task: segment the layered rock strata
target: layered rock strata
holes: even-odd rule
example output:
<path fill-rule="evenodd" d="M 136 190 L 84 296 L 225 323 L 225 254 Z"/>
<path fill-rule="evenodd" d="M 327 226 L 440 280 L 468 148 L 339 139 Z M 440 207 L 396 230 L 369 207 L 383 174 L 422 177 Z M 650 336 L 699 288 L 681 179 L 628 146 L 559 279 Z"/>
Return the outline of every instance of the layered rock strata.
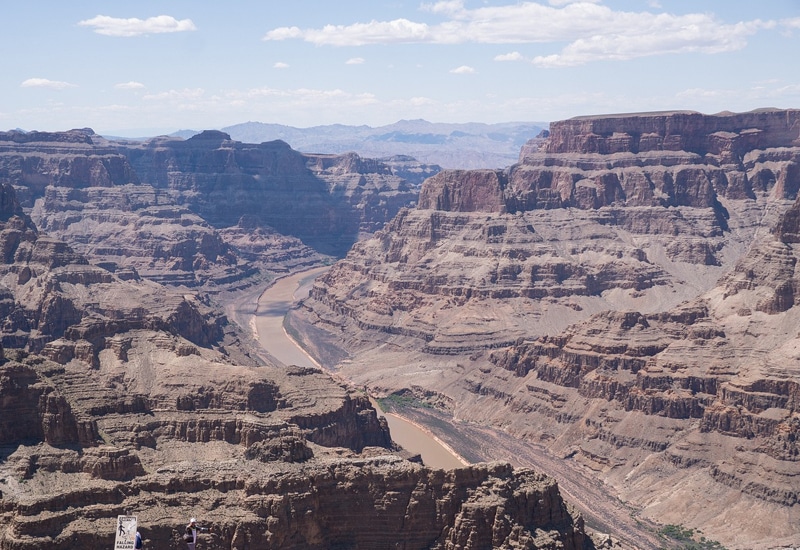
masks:
<path fill-rule="evenodd" d="M 44 543 L 55 549 L 113 545 L 116 511 L 136 510 L 140 531 L 149 546 L 179 545 L 186 516 L 195 515 L 212 530 L 199 538 L 204 547 L 211 549 L 234 548 L 270 549 L 379 548 L 441 549 L 522 548 L 579 550 L 589 542 L 578 520 L 570 515 L 552 480 L 528 471 L 513 471 L 505 464 L 490 464 L 449 471 L 431 470 L 393 456 L 349 457 L 298 464 L 220 458 L 214 463 L 174 464 L 128 482 L 93 480 L 82 490 L 68 490 L 57 500 L 39 497 L 36 502 L 17 508 L 0 504 L 0 514 L 13 515 L 0 548 L 39 548 Z M 84 514 L 88 498 L 93 498 L 94 514 Z"/>
<path fill-rule="evenodd" d="M 417 201 L 420 186 L 425 176 L 437 174 L 439 167 L 421 166 L 411 158 L 405 160 L 396 158 L 387 162 L 373 159 L 364 159 L 353 153 L 341 155 L 304 154 L 306 165 L 315 176 L 326 183 L 331 195 L 345 199 L 359 220 L 359 233 L 362 237 L 371 234 L 380 229 L 402 208 Z"/>
<path fill-rule="evenodd" d="M 134 270 L 116 272 L 93 265 L 61 241 L 40 234 L 22 210 L 10 184 L 0 186 L 0 320 L 0 549 L 101 547 L 113 544 L 117 515 L 136 515 L 148 546 L 178 545 L 186 518 L 197 515 L 214 526 L 203 542 L 205 548 L 394 548 L 399 540 L 408 548 L 584 548 L 587 540 L 580 517 L 566 506 L 553 479 L 502 464 L 476 466 L 450 472 L 435 470 L 399 458 L 384 419 L 379 418 L 365 395 L 336 383 L 322 370 L 266 363 L 203 295 L 141 279 Z"/>
<path fill-rule="evenodd" d="M 234 226 L 242 216 L 252 216 L 281 233 L 299 238 L 320 252 L 331 254 L 343 254 L 354 242 L 362 225 L 368 230 L 391 218 L 399 207 L 415 199 L 417 191 L 394 173 L 391 166 L 351 154 L 339 156 L 300 154 L 283 141 L 249 144 L 233 141 L 224 132 L 206 131 L 187 140 L 156 138 L 138 147 L 126 147 L 125 154 L 141 179 L 158 187 L 167 188 L 183 203 L 215 227 Z"/>
<path fill-rule="evenodd" d="M 157 138 L 144 143 L 109 141 L 86 129 L 57 133 L 35 132 L 0 132 L 0 181 L 14 185 L 23 206 L 40 228 L 70 244 L 76 251 L 115 269 L 134 269 L 144 278 L 175 285 L 230 288 L 260 271 L 284 271 L 325 261 L 329 254 L 343 254 L 356 239 L 379 228 L 401 208 L 416 201 L 420 174 L 435 174 L 439 167 L 424 166 L 409 159 L 393 159 L 385 163 L 353 155 L 304 155 L 293 150 L 285 143 L 242 144 L 221 132 L 207 131 L 188 140 Z"/>
<path fill-rule="evenodd" d="M 95 263 L 114 269 L 133 269 L 143 278 L 164 283 L 194 286 L 213 281 L 216 285 L 238 280 L 250 275 L 253 269 L 238 258 L 236 252 L 217 231 L 196 214 L 175 204 L 165 192 L 148 185 L 125 184 L 111 187 L 92 187 L 83 189 L 49 186 L 30 213 L 40 229 L 69 243 Z"/>
<path fill-rule="evenodd" d="M 0 263 L 0 293 L 2 300 L 0 336 L 5 347 L 22 348 L 67 362 L 76 357 L 94 366 L 98 366 L 98 355 L 109 346 L 108 337 L 130 330 L 150 330 L 163 331 L 184 339 L 191 344 L 207 347 L 223 344 L 225 319 L 213 313 L 202 297 L 170 291 L 158 284 L 143 280 L 132 270 L 116 273 L 91 264 L 62 241 L 40 234 L 20 208 L 11 185 L 1 185 L 0 191 L 4 208 L 0 213 L 0 248 L 4 251 Z"/>
<path fill-rule="evenodd" d="M 202 539 L 206 548 L 327 548 L 344 545 L 357 548 L 394 548 L 399 541 L 409 548 L 584 548 L 587 541 L 581 520 L 563 501 L 553 480 L 528 470 L 514 470 L 502 464 L 472 466 L 453 471 L 432 470 L 393 455 L 385 423 L 379 422 L 367 399 L 337 386 L 320 371 L 295 368 L 248 368 L 218 363 L 205 349 L 182 356 L 152 334 L 134 331 L 123 334 L 125 360 L 104 355 L 99 374 L 73 362 L 63 365 L 11 349 L 0 371 L 0 457 L 0 549 L 99 547 L 113 543 L 116 515 L 135 514 L 148 545 L 179 544 L 185 518 L 198 515 L 213 531 Z"/>
<path fill-rule="evenodd" d="M 796 432 L 794 397 L 796 253 L 800 147 L 800 111 L 763 110 L 750 113 L 710 115 L 684 112 L 585 117 L 551 124 L 550 133 L 507 170 L 443 172 L 425 182 L 416 210 L 402 210 L 385 230 L 358 244 L 319 281 L 292 323 L 327 329 L 326 356 L 347 358 L 334 366 L 355 381 L 383 392 L 410 391 L 445 404 L 457 419 L 485 422 L 542 446 L 598 476 L 653 519 L 697 527 L 736 548 L 789 540 L 797 534 Z"/>

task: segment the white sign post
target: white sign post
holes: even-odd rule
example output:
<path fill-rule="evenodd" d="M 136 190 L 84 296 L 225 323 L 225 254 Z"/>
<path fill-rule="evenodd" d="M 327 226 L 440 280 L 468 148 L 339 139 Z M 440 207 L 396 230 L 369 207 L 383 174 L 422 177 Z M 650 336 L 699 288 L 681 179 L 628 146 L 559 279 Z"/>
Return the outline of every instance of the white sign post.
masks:
<path fill-rule="evenodd" d="M 117 518 L 114 550 L 134 550 L 135 546 L 135 538 L 137 530 L 137 516 L 125 516 L 121 515 Z"/>

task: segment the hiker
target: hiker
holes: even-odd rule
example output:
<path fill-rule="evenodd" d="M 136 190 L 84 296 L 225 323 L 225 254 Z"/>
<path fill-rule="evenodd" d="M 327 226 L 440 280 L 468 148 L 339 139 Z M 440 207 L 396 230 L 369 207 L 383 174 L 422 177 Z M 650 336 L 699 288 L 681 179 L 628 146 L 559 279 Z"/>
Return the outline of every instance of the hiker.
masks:
<path fill-rule="evenodd" d="M 208 528 L 198 526 L 196 523 L 196 518 L 191 518 L 189 523 L 186 527 L 185 533 L 183 539 L 187 544 L 189 550 L 196 550 L 197 537 L 200 532 L 208 532 Z"/>
<path fill-rule="evenodd" d="M 137 531 L 135 535 L 135 541 L 134 548 L 138 550 L 143 548 L 143 543 L 142 538 L 139 531 Z"/>

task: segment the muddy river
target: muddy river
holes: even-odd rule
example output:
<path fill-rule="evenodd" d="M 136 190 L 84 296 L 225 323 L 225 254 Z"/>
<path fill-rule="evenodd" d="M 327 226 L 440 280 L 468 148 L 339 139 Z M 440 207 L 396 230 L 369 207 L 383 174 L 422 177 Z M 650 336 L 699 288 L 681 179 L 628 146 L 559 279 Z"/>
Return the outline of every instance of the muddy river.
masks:
<path fill-rule="evenodd" d="M 294 303 L 307 297 L 314 279 L 329 268 L 325 267 L 295 274 L 278 280 L 257 298 L 257 307 L 249 316 L 249 322 L 254 334 L 268 353 L 283 364 L 293 364 L 303 366 L 319 366 L 286 332 L 283 327 L 283 319 Z M 380 414 L 386 417 L 393 440 L 410 452 L 420 454 L 425 464 L 435 468 L 453 468 L 462 466 L 467 463 L 433 435 L 422 427 L 394 414 L 384 413 L 378 408 Z"/>

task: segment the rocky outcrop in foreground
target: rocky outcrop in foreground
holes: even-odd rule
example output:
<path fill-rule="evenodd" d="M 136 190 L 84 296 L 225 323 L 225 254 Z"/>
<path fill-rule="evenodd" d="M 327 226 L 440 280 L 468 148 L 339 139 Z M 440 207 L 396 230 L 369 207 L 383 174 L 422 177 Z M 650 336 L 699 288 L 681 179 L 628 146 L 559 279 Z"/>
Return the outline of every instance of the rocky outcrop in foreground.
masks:
<path fill-rule="evenodd" d="M 379 392 L 409 392 L 461 420 L 487 423 L 545 448 L 614 487 L 618 495 L 656 521 L 702 528 L 705 535 L 741 548 L 790 543 L 798 534 L 797 399 L 797 247 L 800 176 L 800 111 L 765 110 L 748 113 L 711 115 L 683 112 L 584 117 L 553 123 L 548 134 L 529 147 L 519 163 L 505 170 L 445 171 L 424 183 L 417 209 L 401 211 L 385 230 L 358 244 L 315 285 L 311 297 L 292 318 L 295 329 L 338 327 L 319 348 L 319 357 L 346 357 L 337 367 L 350 378 Z"/>
<path fill-rule="evenodd" d="M 552 478 L 501 464 L 471 466 L 452 471 L 432 470 L 392 454 L 388 432 L 366 400 L 334 385 L 322 372 L 295 368 L 247 368 L 210 362 L 205 354 L 147 368 L 147 362 L 170 355 L 146 348 L 153 335 L 128 334 L 127 361 L 110 361 L 96 374 L 74 362 L 62 365 L 11 350 L 0 370 L 0 402 L 4 403 L 0 426 L 0 549 L 99 547 L 112 545 L 117 514 L 137 515 L 140 529 L 149 546 L 177 545 L 187 517 L 196 515 L 213 528 L 202 540 L 205 548 L 328 548 L 344 545 L 356 548 L 394 548 L 398 542 L 409 548 L 584 548 L 587 542 L 581 518 L 567 508 Z"/>
<path fill-rule="evenodd" d="M 353 548 L 394 548 L 399 544 L 409 549 L 452 548 L 476 549 L 487 548 L 583 549 L 588 541 L 579 523 L 569 514 L 552 480 L 529 471 L 513 471 L 505 464 L 488 464 L 450 471 L 432 470 L 390 455 L 367 458 L 344 457 L 301 464 L 220 459 L 215 463 L 174 464 L 126 483 L 87 479 L 81 490 L 67 489 L 56 499 L 38 498 L 35 505 L 20 506 L 11 520 L 0 548 L 39 548 L 42 543 L 53 549 L 113 545 L 116 512 L 136 512 L 140 531 L 148 546 L 179 546 L 183 525 L 192 514 L 212 530 L 200 537 L 204 548 L 319 549 L 347 546 Z M 8 516 L 13 509 L 0 503 L 0 514 Z M 94 498 L 93 513 L 87 513 L 87 498 Z"/>

